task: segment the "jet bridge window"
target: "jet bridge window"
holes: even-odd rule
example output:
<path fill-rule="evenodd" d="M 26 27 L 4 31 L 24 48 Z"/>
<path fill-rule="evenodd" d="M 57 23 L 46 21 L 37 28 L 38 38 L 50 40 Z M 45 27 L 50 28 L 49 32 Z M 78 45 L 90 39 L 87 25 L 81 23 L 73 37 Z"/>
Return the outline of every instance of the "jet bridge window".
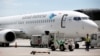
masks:
<path fill-rule="evenodd" d="M 76 17 L 72 18 L 76 21 L 78 21 L 82 19 L 79 17 Z"/>

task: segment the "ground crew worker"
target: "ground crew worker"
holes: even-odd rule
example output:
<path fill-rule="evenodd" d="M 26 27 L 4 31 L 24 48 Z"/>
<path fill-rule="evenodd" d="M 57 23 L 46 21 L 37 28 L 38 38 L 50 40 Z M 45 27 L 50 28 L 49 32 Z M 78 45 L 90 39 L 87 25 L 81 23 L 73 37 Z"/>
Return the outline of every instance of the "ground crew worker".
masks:
<path fill-rule="evenodd" d="M 48 41 L 49 46 L 50 48 L 53 43 L 54 45 L 54 37 L 51 35 L 49 42 Z"/>
<path fill-rule="evenodd" d="M 41 47 L 42 47 L 41 45 L 41 41 L 42 42 L 40 37 L 38 37 L 38 46 Z"/>
<path fill-rule="evenodd" d="M 89 51 L 90 42 L 90 38 L 88 33 L 85 40 L 86 48 L 86 50 Z"/>

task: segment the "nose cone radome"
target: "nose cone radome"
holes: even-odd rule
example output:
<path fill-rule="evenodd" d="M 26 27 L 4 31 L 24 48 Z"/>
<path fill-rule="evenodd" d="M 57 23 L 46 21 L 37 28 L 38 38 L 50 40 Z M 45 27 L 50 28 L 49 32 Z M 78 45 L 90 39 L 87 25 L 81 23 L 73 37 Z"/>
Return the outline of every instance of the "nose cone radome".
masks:
<path fill-rule="evenodd" d="M 90 20 L 89 22 L 90 26 L 94 31 L 95 29 L 98 30 L 98 25 L 94 22 Z"/>
<path fill-rule="evenodd" d="M 94 21 L 90 20 L 86 20 L 84 21 L 85 25 L 84 27 L 86 27 L 87 31 L 90 31 L 90 33 L 94 33 L 98 31 L 98 26 Z"/>

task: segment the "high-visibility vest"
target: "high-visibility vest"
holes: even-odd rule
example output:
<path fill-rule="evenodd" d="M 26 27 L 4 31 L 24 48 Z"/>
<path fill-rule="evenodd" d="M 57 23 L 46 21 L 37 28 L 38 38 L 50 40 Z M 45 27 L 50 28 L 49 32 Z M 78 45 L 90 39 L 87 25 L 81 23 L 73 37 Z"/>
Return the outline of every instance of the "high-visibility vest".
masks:
<path fill-rule="evenodd" d="M 88 38 L 90 37 L 86 38 L 86 42 L 90 42 L 90 38 Z"/>

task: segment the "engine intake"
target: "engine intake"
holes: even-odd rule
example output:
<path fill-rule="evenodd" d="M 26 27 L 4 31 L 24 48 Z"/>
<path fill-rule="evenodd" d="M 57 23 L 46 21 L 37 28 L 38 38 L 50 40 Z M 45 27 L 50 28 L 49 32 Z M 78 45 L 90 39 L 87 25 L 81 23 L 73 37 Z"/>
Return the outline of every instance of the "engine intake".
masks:
<path fill-rule="evenodd" d="M 8 32 L 7 34 L 6 32 L 5 39 L 7 42 L 11 42 L 15 40 L 15 36 L 14 33 L 10 32 Z"/>
<path fill-rule="evenodd" d="M 0 31 L 0 42 L 3 43 L 9 43 L 14 41 L 16 37 L 15 31 L 7 29 Z"/>

